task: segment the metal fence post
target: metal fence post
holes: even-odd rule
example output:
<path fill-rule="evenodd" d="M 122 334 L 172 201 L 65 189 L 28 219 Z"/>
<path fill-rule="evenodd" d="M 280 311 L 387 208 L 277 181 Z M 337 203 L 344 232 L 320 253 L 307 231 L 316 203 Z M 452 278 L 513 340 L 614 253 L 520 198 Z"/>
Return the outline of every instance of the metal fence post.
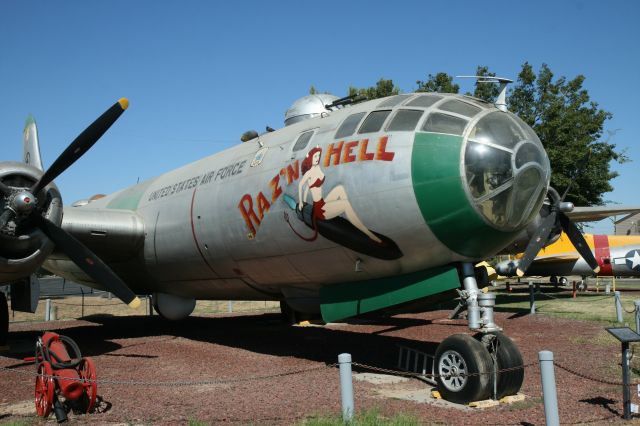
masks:
<path fill-rule="evenodd" d="M 539 351 L 539 357 L 543 397 L 546 426 L 559 426 L 559 419 L 557 397 L 553 359 L 553 353 L 550 351 Z"/>
<path fill-rule="evenodd" d="M 622 323 L 623 321 L 622 309 L 620 291 L 614 291 L 614 295 L 616 310 L 616 316 L 617 322 Z"/>
<path fill-rule="evenodd" d="M 46 321 L 50 321 L 51 307 L 51 299 L 47 298 L 46 300 L 45 307 L 45 316 L 44 320 Z"/>
<path fill-rule="evenodd" d="M 536 313 L 535 300 L 534 289 L 533 282 L 529 280 L 530 303 L 530 314 L 534 314 Z"/>
<path fill-rule="evenodd" d="M 345 353 L 339 354 L 338 358 L 340 374 L 342 410 L 343 421 L 349 422 L 353 419 L 354 409 L 353 384 L 352 383 L 352 370 L 351 365 L 352 359 L 351 354 Z"/>
<path fill-rule="evenodd" d="M 636 333 L 640 334 L 640 300 L 636 300 L 634 301 L 635 309 L 635 317 Z"/>

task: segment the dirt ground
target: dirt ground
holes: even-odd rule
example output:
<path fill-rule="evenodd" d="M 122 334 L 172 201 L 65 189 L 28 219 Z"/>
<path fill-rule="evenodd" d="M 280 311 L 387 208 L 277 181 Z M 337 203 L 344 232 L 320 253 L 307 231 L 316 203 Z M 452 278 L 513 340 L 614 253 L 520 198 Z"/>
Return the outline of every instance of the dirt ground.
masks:
<path fill-rule="evenodd" d="M 33 403 L 34 365 L 22 361 L 22 357 L 32 355 L 35 339 L 44 330 L 53 330 L 76 339 L 84 355 L 94 357 L 98 371 L 100 403 L 95 413 L 71 418 L 71 424 L 183 424 L 193 420 L 214 424 L 225 423 L 290 425 L 312 416 L 340 414 L 339 370 L 334 366 L 340 353 L 351 353 L 355 362 L 382 368 L 396 369 L 399 344 L 433 354 L 438 343 L 452 333 L 468 333 L 465 320 L 446 320 L 448 310 L 418 314 L 410 314 L 376 320 L 362 320 L 319 327 L 285 326 L 276 313 L 201 314 L 178 323 L 168 323 L 158 317 L 94 315 L 77 320 L 42 323 L 11 323 L 10 350 L 0 354 L 0 421 L 33 421 L 38 424 Z M 521 349 L 525 364 L 536 363 L 539 350 L 552 350 L 557 363 L 595 379 L 587 379 L 555 367 L 561 422 L 568 424 L 622 423 L 622 389 L 601 381 L 620 381 L 620 345 L 599 324 L 515 313 L 496 313 L 496 320 Z M 425 424 L 475 424 L 542 425 L 544 421 L 539 368 L 534 364 L 525 370 L 525 381 L 521 391 L 527 397 L 523 402 L 483 409 L 455 406 L 431 398 L 429 385 L 415 379 L 402 380 L 357 368 L 354 383 L 356 410 L 377 409 L 384 415 L 411 414 Z M 640 403 L 634 387 L 632 403 Z M 47 423 L 56 423 L 52 415 Z"/>

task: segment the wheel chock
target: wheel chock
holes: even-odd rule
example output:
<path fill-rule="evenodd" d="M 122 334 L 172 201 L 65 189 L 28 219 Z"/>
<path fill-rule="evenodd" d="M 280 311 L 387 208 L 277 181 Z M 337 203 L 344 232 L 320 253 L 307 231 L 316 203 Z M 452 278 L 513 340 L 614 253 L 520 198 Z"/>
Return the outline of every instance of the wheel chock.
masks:
<path fill-rule="evenodd" d="M 499 405 L 501 403 L 498 401 L 490 399 L 486 400 L 471 402 L 468 405 L 469 407 L 482 409 L 494 407 Z"/>
<path fill-rule="evenodd" d="M 431 392 L 431 396 L 436 399 L 442 399 L 442 397 L 439 391 L 435 390 L 432 390 Z"/>
<path fill-rule="evenodd" d="M 525 395 L 521 393 L 519 393 L 515 395 L 509 395 L 504 397 L 500 399 L 500 403 L 510 404 L 523 401 L 525 400 Z"/>
<path fill-rule="evenodd" d="M 304 327 L 309 326 L 311 325 L 310 321 L 306 320 L 304 321 L 302 321 L 298 323 L 298 326 Z"/>

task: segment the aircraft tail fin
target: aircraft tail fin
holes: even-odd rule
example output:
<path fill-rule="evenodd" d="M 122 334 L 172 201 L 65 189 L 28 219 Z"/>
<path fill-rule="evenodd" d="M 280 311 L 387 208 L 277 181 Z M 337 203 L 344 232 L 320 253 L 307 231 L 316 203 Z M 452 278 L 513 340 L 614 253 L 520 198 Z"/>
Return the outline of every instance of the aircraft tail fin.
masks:
<path fill-rule="evenodd" d="M 37 128 L 34 116 L 30 115 L 27 118 L 24 129 L 23 138 L 23 159 L 25 163 L 41 170 L 44 170 L 41 158 L 39 145 Z"/>

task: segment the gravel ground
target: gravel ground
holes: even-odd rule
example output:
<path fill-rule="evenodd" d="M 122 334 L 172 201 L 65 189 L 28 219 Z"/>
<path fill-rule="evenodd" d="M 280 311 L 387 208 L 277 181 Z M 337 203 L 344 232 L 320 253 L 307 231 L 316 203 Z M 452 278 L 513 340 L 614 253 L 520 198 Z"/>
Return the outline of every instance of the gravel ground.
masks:
<path fill-rule="evenodd" d="M 399 344 L 433 354 L 439 341 L 453 333 L 468 333 L 465 320 L 446 320 L 447 310 L 375 320 L 364 320 L 318 327 L 293 327 L 282 325 L 277 314 L 241 315 L 236 314 L 193 317 L 181 323 L 168 323 L 157 317 L 132 316 L 128 317 L 95 316 L 73 321 L 12 324 L 10 341 L 13 351 L 0 355 L 0 366 L 13 371 L 0 370 L 0 421 L 34 419 L 33 380 L 34 365 L 23 363 L 21 358 L 32 353 L 32 346 L 40 332 L 47 329 L 72 337 L 79 345 L 84 355 L 93 357 L 97 364 L 99 380 L 131 380 L 149 382 L 144 386 L 102 383 L 97 391 L 101 399 L 97 413 L 71 418 L 71 424 L 176 424 L 196 420 L 210 423 L 263 424 L 288 425 L 316 415 L 339 415 L 340 397 L 338 370 L 333 366 L 339 353 L 350 352 L 357 363 L 395 369 Z M 388 416 L 405 413 L 415 416 L 425 424 L 483 424 L 544 425 L 539 368 L 535 365 L 526 369 L 522 391 L 527 399 L 515 404 L 483 409 L 454 406 L 428 398 L 429 385 L 414 379 L 399 381 L 354 380 L 356 410 L 375 409 Z M 619 344 L 598 324 L 538 316 L 504 313 L 496 313 L 496 320 L 519 347 L 526 364 L 536 362 L 538 350 L 552 350 L 558 363 L 600 380 L 620 381 Z M 556 374 L 561 422 L 569 424 L 623 423 L 620 387 L 585 379 L 556 368 Z M 214 383 L 194 386 L 157 383 L 177 381 L 210 381 Z M 634 394 L 632 403 L 640 403 Z M 47 423 L 55 424 L 52 416 Z"/>

